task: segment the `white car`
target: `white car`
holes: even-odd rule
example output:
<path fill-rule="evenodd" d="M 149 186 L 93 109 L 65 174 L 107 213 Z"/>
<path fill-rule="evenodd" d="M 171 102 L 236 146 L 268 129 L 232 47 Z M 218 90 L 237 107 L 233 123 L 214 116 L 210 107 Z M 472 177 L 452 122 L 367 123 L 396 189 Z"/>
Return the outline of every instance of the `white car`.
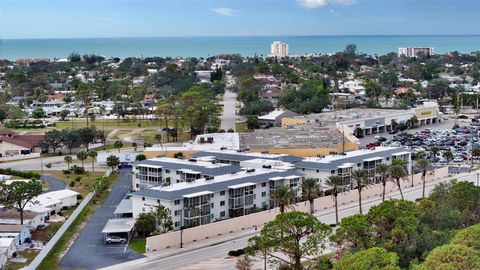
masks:
<path fill-rule="evenodd" d="M 113 243 L 126 243 L 127 241 L 126 239 L 118 236 L 110 236 L 106 239 L 106 243 L 110 244 Z"/>
<path fill-rule="evenodd" d="M 464 160 L 461 156 L 457 156 L 452 160 L 455 162 L 463 162 Z"/>

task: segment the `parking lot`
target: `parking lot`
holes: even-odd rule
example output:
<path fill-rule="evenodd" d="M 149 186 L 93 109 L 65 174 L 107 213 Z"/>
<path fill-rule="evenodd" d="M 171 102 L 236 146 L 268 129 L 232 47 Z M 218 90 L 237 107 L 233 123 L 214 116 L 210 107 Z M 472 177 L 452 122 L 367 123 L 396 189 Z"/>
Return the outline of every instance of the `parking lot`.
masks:
<path fill-rule="evenodd" d="M 361 139 L 362 146 L 367 147 L 372 147 L 378 145 L 399 147 L 403 147 L 412 151 L 414 160 L 419 152 L 425 153 L 427 158 L 433 163 L 443 164 L 448 163 L 458 166 L 469 166 L 471 163 L 471 158 L 472 148 L 480 147 L 478 133 L 480 130 L 480 125 L 469 120 L 461 119 L 455 120 L 451 119 L 435 125 L 425 126 L 414 129 L 410 129 L 403 132 L 399 132 L 395 134 L 379 134 L 375 136 L 371 136 Z M 439 151 L 435 157 L 431 153 L 432 148 L 435 148 Z M 452 152 L 451 157 L 447 161 L 447 156 L 444 152 Z M 460 125 L 459 128 L 453 129 L 454 124 Z"/>
<path fill-rule="evenodd" d="M 114 217 L 114 210 L 131 186 L 130 169 L 121 169 L 122 176 L 113 188 L 101 206 L 97 210 L 93 216 L 84 228 L 76 240 L 61 260 L 60 265 L 60 269 L 96 269 L 124 262 L 135 259 L 142 258 L 143 256 L 126 248 L 126 244 L 104 244 L 104 240 L 102 230 L 109 219 Z"/>

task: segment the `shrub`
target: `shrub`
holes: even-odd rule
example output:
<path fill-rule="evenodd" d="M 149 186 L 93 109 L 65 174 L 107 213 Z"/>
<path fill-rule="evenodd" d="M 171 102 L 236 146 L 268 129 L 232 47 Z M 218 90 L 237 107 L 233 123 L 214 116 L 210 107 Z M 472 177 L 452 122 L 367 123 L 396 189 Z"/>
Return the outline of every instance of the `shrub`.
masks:
<path fill-rule="evenodd" d="M 68 170 L 63 170 L 63 174 L 67 175 L 71 174 L 71 170 L 66 169 Z"/>
<path fill-rule="evenodd" d="M 75 181 L 70 181 L 69 184 L 69 186 L 73 188 L 75 185 Z"/>
<path fill-rule="evenodd" d="M 232 250 L 228 252 L 229 257 L 230 256 L 234 256 L 237 257 L 245 254 L 245 250 L 243 249 L 240 249 L 236 250 Z"/>
<path fill-rule="evenodd" d="M 81 194 L 77 194 L 77 200 L 79 200 L 83 199 L 83 195 Z"/>
<path fill-rule="evenodd" d="M 78 176 L 74 178 L 74 181 L 79 182 L 81 181 L 82 177 Z"/>
<path fill-rule="evenodd" d="M 27 179 L 40 179 L 40 174 L 34 172 L 24 171 L 19 171 L 9 168 L 3 169 L 5 168 L 0 168 L 0 174 L 16 176 Z"/>
<path fill-rule="evenodd" d="M 71 169 L 74 174 L 84 174 L 85 172 L 85 168 L 80 166 L 74 165 L 73 165 Z"/>

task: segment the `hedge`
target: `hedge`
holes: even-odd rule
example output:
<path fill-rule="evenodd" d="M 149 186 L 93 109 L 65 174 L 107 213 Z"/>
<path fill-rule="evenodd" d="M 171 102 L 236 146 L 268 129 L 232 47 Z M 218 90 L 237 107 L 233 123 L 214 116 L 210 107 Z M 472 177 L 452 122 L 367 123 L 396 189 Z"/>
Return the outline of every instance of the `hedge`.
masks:
<path fill-rule="evenodd" d="M 40 179 L 41 175 L 38 173 L 26 171 L 20 171 L 14 170 L 10 168 L 0 168 L 0 174 L 7 175 L 17 176 L 22 178 L 29 179 Z"/>

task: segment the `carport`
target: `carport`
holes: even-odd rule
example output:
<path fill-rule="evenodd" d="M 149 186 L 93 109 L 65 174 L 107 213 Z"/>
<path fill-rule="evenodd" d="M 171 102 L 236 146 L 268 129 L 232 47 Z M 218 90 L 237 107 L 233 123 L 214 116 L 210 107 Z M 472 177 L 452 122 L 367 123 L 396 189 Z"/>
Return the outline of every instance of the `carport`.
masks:
<path fill-rule="evenodd" d="M 135 221 L 133 218 L 112 218 L 114 219 L 109 219 L 107 223 L 104 227 L 102 231 L 104 238 L 104 243 L 106 243 L 106 239 L 111 236 L 116 236 L 125 237 L 126 239 L 130 239 L 133 229 Z"/>

